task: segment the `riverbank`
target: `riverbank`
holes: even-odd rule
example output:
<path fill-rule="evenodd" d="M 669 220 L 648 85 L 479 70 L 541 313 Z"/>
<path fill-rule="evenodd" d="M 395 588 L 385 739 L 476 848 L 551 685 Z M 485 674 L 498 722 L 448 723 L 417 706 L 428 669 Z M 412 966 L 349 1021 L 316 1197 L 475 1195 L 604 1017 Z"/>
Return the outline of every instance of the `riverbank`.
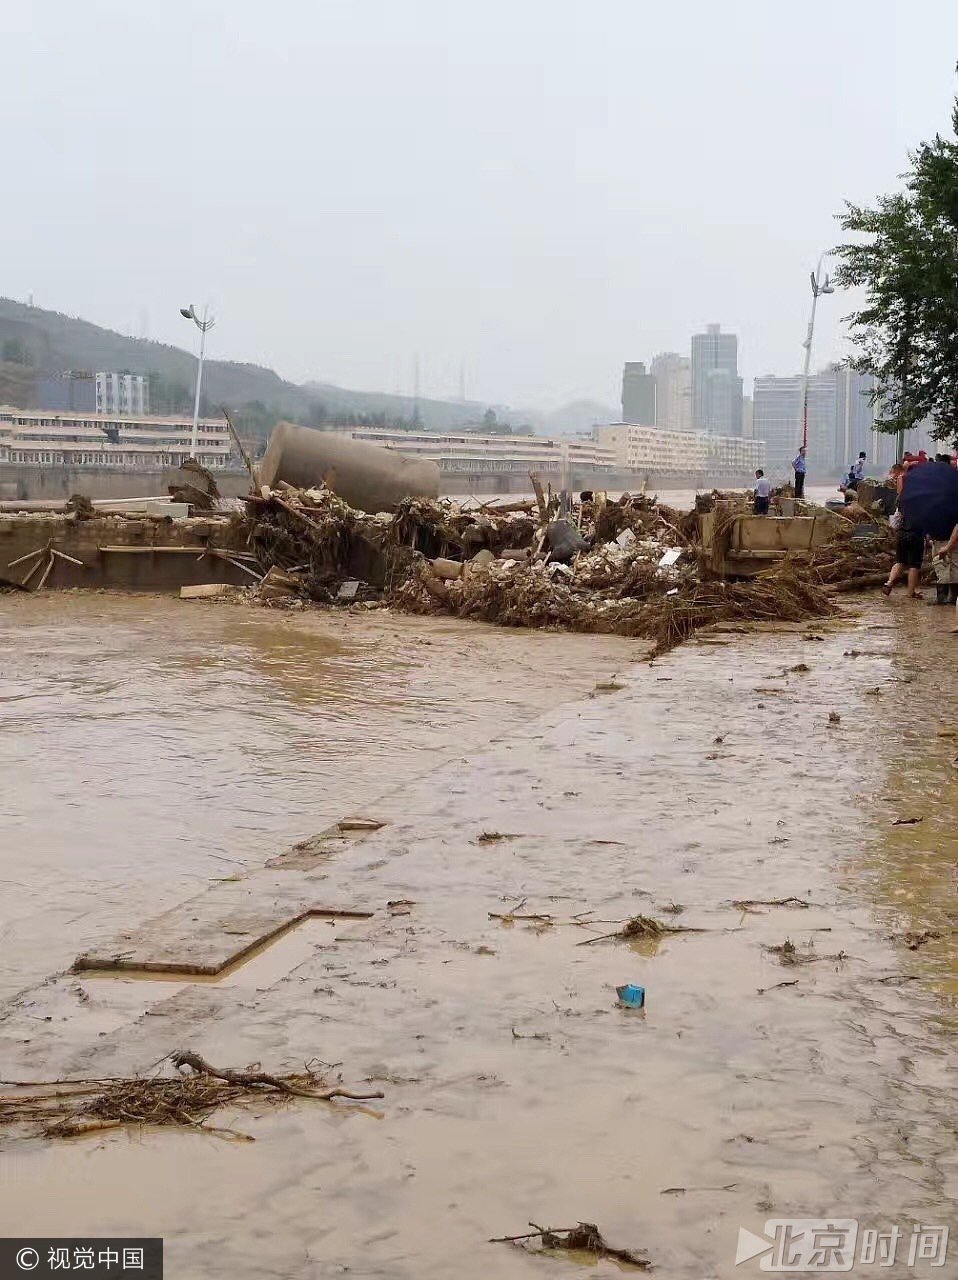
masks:
<path fill-rule="evenodd" d="M 20 1142 L 6 1158 L 5 1211 L 19 1232 L 164 1234 L 170 1268 L 198 1276 L 516 1276 L 578 1273 L 564 1257 L 538 1262 L 488 1237 L 522 1233 L 528 1220 L 559 1226 L 594 1220 L 609 1240 L 647 1252 L 663 1277 L 755 1275 L 734 1263 L 736 1232 L 772 1217 L 841 1215 L 883 1228 L 948 1221 L 955 1194 L 953 1060 L 958 992 L 953 879 L 957 791 L 954 666 L 940 661 L 952 612 L 873 600 L 812 627 L 709 633 L 649 665 L 636 645 L 618 638 L 530 633 L 384 615 L 252 615 L 226 607 L 85 597 L 65 629 L 60 601 L 0 600 L 4 705 L 18 718 L 5 757 L 4 823 L 4 872 L 25 894 L 5 920 L 7 990 L 29 988 L 2 1008 L 3 1074 L 22 1079 L 143 1072 L 174 1048 L 193 1047 L 214 1063 L 291 1070 L 316 1057 L 386 1093 L 374 1110 L 310 1104 L 216 1117 L 256 1142 L 151 1130 L 64 1143 Z M 217 983 L 74 974 L 39 982 L 93 941 L 128 929 L 134 948 L 148 918 L 189 898 L 235 893 L 244 910 L 273 901 L 282 874 L 308 887 L 315 902 L 372 910 L 369 921 L 315 921 Z M 262 869 L 285 846 L 352 814 L 385 824 L 312 865 Z M 578 944 L 637 914 L 705 931 L 631 943 Z M 631 980 L 647 987 L 645 1014 L 617 1008 L 613 986 Z M 178 915 L 184 952 L 192 944 L 189 908 Z M 809 963 L 782 964 L 786 938 Z M 938 933 L 912 951 L 903 933 Z M 747 907 L 745 899 L 804 903 Z"/>

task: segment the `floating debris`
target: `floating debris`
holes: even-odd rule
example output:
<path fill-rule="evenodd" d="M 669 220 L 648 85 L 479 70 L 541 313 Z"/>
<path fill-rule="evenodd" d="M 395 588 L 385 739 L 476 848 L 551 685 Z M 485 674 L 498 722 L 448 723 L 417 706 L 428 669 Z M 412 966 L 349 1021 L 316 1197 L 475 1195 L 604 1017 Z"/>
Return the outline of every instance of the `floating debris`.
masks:
<path fill-rule="evenodd" d="M 629 983 L 615 987 L 616 993 L 620 1004 L 630 1007 L 639 1008 L 645 1008 L 645 988 L 640 985 Z"/>
<path fill-rule="evenodd" d="M 611 939 L 621 940 L 658 939 L 668 935 L 706 932 L 702 929 L 676 925 L 671 925 L 646 915 L 636 915 L 628 920 L 620 929 L 610 933 L 587 939 L 577 944 L 578 946 L 589 945 L 598 942 Z"/>
<path fill-rule="evenodd" d="M 783 944 L 765 946 L 765 951 L 777 956 L 783 965 L 797 965 L 829 960 L 843 962 L 850 958 L 843 950 L 833 954 L 817 954 L 810 950 L 800 952 L 790 938 L 786 938 Z"/>
<path fill-rule="evenodd" d="M 805 909 L 813 905 L 806 900 L 793 896 L 768 900 L 759 900 L 745 899 L 732 901 L 732 906 L 742 911 L 750 911 L 758 907 L 791 907 Z"/>
<path fill-rule="evenodd" d="M 916 951 L 930 941 L 939 940 L 942 936 L 941 932 L 930 929 L 918 931 L 907 931 L 901 934 L 890 935 L 890 940 L 904 943 L 909 950 Z"/>
<path fill-rule="evenodd" d="M 653 1266 L 649 1258 L 633 1250 L 612 1247 L 606 1242 L 595 1224 L 582 1222 L 572 1229 L 544 1228 L 529 1222 L 534 1231 L 515 1236 L 491 1238 L 489 1243 L 508 1243 L 532 1253 L 559 1251 L 589 1253 L 595 1260 L 609 1258 L 623 1265 L 641 1270 L 649 1269 Z M 532 1242 L 538 1242 L 538 1248 L 532 1248 Z"/>

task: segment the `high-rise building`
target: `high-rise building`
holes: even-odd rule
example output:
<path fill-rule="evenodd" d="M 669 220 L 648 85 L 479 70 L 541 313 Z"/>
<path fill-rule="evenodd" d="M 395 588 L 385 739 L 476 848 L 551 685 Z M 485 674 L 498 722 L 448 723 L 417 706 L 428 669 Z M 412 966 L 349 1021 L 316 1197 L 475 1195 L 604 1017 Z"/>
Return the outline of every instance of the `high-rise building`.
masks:
<path fill-rule="evenodd" d="M 149 413 L 149 380 L 145 376 L 126 373 L 97 372 L 95 376 L 96 382 L 96 411 L 100 413 L 141 415 Z"/>
<path fill-rule="evenodd" d="M 753 423 L 753 400 L 751 396 L 743 395 L 742 422 L 742 435 L 746 438 L 754 438 Z"/>
<path fill-rule="evenodd" d="M 791 464 L 802 442 L 803 430 L 803 380 L 801 375 L 783 377 L 768 375 L 755 378 L 753 404 L 753 437 L 765 440 L 770 478 L 777 483 L 791 477 Z M 822 394 L 818 380 L 829 375 L 813 375 L 809 380 L 808 439 L 808 463 L 810 475 L 826 473 L 830 478 L 835 468 L 835 378 L 831 377 L 831 397 Z"/>
<path fill-rule="evenodd" d="M 692 431 L 692 398 L 690 360 L 674 352 L 656 354 L 651 363 L 651 373 L 655 383 L 656 426 L 666 430 Z"/>
<path fill-rule="evenodd" d="M 864 375 L 848 366 L 834 368 L 836 384 L 836 461 L 840 468 L 844 468 L 856 459 L 860 451 L 865 451 L 869 461 L 880 468 L 890 465 L 894 460 L 895 445 L 893 437 L 876 433 L 873 428 L 874 408 L 869 397 L 875 380 L 869 375 Z"/>
<path fill-rule="evenodd" d="M 622 382 L 622 422 L 646 425 L 654 425 L 656 421 L 656 386 L 654 378 L 648 373 L 644 362 L 627 362 L 624 366 Z"/>
<path fill-rule="evenodd" d="M 873 411 L 870 399 L 872 380 L 847 367 L 834 366 L 810 376 L 808 386 L 808 474 L 829 478 L 842 476 L 861 450 L 865 451 L 869 461 L 869 470 L 881 472 L 894 458 L 894 441 L 889 449 L 884 438 L 873 431 Z M 755 379 L 753 435 L 766 441 L 770 475 L 774 479 L 786 479 L 803 436 L 803 380 L 801 374 L 788 377 L 765 376 Z"/>
<path fill-rule="evenodd" d="M 694 429 L 722 435 L 742 435 L 742 381 L 737 369 L 737 335 L 722 332 L 719 324 L 710 324 L 704 334 L 693 335 L 691 346 L 692 424 Z"/>

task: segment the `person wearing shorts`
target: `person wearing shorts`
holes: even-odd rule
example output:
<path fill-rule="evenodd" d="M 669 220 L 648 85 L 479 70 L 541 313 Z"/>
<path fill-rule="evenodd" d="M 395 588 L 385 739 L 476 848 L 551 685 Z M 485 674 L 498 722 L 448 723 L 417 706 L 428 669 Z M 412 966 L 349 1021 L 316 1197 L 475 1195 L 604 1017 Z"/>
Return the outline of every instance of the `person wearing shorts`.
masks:
<path fill-rule="evenodd" d="M 888 578 L 881 591 L 889 597 L 895 584 L 906 573 L 909 598 L 922 599 L 922 594 L 919 588 L 919 578 L 924 557 L 925 543 L 924 534 L 907 523 L 899 510 L 896 514 L 897 520 L 897 532 L 895 560 Z"/>

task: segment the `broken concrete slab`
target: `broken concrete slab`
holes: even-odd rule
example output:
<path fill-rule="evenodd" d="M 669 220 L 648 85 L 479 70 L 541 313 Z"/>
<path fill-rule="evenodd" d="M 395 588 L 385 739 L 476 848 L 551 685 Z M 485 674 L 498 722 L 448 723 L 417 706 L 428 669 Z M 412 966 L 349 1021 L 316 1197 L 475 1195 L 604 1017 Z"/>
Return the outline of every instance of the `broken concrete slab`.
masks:
<path fill-rule="evenodd" d="M 316 901 L 316 877 L 303 872 L 264 869 L 237 880 L 221 881 L 193 899 L 117 935 L 74 960 L 73 971 L 78 973 L 88 970 L 133 970 L 173 974 L 214 975 L 309 916 L 321 916 L 366 919 L 375 914 L 372 909 Z"/>

